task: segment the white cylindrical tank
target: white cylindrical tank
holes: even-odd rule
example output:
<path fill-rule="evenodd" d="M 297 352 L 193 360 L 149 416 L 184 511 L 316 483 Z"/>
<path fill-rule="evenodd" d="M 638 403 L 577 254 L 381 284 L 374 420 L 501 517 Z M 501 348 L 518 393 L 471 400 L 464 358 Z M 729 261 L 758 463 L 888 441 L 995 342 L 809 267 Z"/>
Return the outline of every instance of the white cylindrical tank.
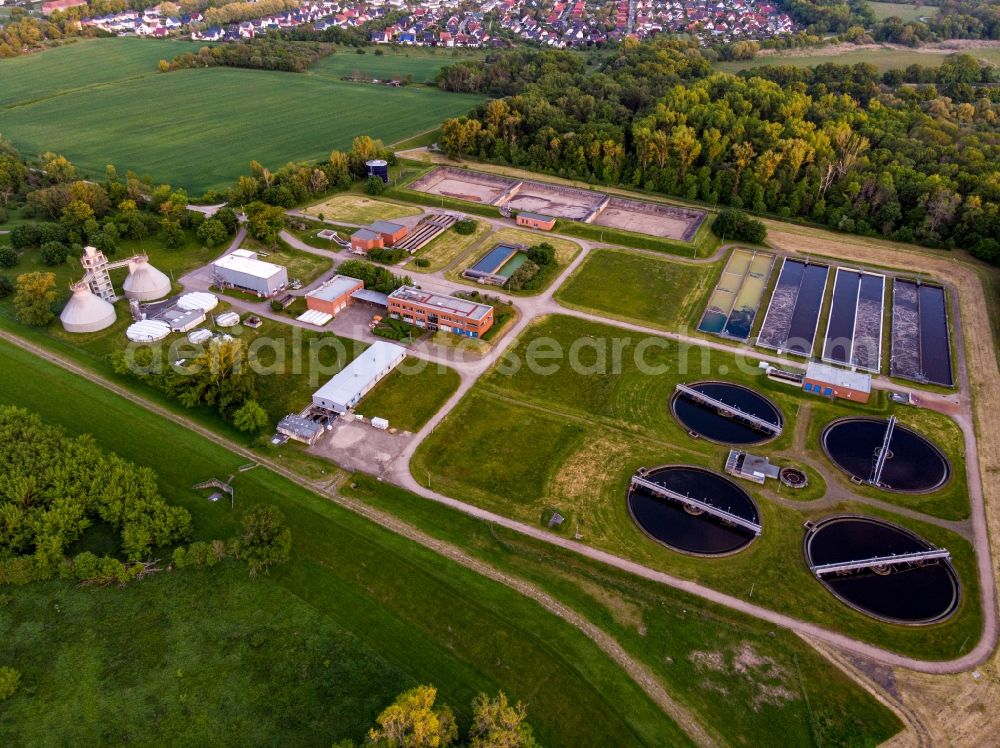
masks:
<path fill-rule="evenodd" d="M 171 280 L 163 273 L 151 265 L 145 257 L 137 257 L 129 262 L 129 274 L 123 284 L 123 290 L 126 297 L 142 301 L 150 301 L 163 298 L 171 293 Z"/>
<path fill-rule="evenodd" d="M 84 283 L 73 286 L 73 294 L 69 301 L 60 314 L 60 319 L 65 331 L 73 333 L 84 333 L 102 330 L 112 325 L 116 320 L 116 313 L 113 305 L 92 293 L 88 285 Z"/>

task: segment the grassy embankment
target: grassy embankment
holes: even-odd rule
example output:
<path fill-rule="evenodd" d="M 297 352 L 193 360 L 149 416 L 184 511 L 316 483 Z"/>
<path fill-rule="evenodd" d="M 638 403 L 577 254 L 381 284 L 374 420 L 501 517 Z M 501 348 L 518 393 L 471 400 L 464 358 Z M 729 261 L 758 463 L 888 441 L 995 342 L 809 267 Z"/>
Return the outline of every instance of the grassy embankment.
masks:
<path fill-rule="evenodd" d="M 397 691 L 420 682 L 434 682 L 464 722 L 474 693 L 501 689 L 529 703 L 538 736 L 548 745 L 684 745 L 685 737 L 618 667 L 577 631 L 518 594 L 376 526 L 264 468 L 238 473 L 244 458 L 66 371 L 3 343 L 0 347 L 0 403 L 24 405 L 73 433 L 92 433 L 102 446 L 157 470 L 162 494 L 193 512 L 197 538 L 227 537 L 237 530 L 237 518 L 224 501 L 213 505 L 189 487 L 197 481 L 234 474 L 238 510 L 262 501 L 279 505 L 293 530 L 293 561 L 251 584 L 239 568 L 164 574 L 125 589 L 87 590 L 54 583 L 17 589 L 0 609 L 9 663 L 23 671 L 22 692 L 4 705 L 2 722 L 8 741 L 25 743 L 98 740 L 102 742 L 194 740 L 210 731 L 221 743 L 269 743 L 276 738 L 322 744 L 346 737 L 362 739 L 364 728 Z"/>

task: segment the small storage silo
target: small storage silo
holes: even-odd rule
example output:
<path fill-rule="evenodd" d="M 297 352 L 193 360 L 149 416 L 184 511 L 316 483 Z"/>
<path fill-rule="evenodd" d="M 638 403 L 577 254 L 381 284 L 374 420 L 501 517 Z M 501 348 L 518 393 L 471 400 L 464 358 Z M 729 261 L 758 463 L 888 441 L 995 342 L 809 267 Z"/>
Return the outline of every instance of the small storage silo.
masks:
<path fill-rule="evenodd" d="M 129 274 L 123 284 L 123 290 L 126 297 L 140 301 L 151 301 L 169 296 L 171 289 L 171 281 L 166 275 L 151 265 L 146 257 L 138 256 L 129 261 Z"/>
<path fill-rule="evenodd" d="M 113 305 L 93 293 L 86 282 L 73 285 L 73 295 L 60 314 L 60 319 L 65 331 L 73 333 L 87 333 L 102 330 L 112 325 L 116 320 L 116 313 Z"/>
<path fill-rule="evenodd" d="M 381 159 L 366 160 L 367 177 L 379 177 L 383 182 L 387 184 L 389 180 L 388 162 Z"/>

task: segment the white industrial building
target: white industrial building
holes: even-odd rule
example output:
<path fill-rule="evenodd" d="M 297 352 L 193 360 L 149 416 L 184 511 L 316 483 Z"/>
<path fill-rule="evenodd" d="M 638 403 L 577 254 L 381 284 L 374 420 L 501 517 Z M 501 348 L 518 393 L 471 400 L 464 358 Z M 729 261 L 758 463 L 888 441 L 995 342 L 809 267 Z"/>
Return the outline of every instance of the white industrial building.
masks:
<path fill-rule="evenodd" d="M 258 259 L 257 253 L 250 250 L 238 249 L 214 262 L 213 267 L 213 280 L 220 287 L 230 287 L 258 294 L 262 297 L 269 297 L 288 286 L 287 269 L 283 266 Z"/>
<path fill-rule="evenodd" d="M 313 404 L 318 407 L 339 413 L 343 413 L 354 407 L 370 390 L 405 358 L 406 353 L 404 347 L 384 341 L 378 341 L 373 344 L 318 390 L 313 395 Z"/>

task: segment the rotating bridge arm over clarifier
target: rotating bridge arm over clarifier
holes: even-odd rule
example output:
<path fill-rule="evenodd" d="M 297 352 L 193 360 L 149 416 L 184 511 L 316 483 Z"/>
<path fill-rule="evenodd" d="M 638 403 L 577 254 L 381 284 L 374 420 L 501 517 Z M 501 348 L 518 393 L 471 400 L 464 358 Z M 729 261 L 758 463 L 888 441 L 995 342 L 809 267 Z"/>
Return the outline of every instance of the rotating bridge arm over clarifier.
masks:
<path fill-rule="evenodd" d="M 846 562 L 835 562 L 809 566 L 816 576 L 890 566 L 907 563 L 919 563 L 931 560 L 950 560 L 951 556 L 948 550 L 939 548 L 916 552 L 874 557 Z"/>
<path fill-rule="evenodd" d="M 875 456 L 873 460 L 873 468 L 869 483 L 877 487 L 881 485 L 881 480 L 886 461 L 890 453 L 890 444 L 897 421 L 896 416 L 890 416 L 887 425 L 881 448 Z"/>
<path fill-rule="evenodd" d="M 756 536 L 760 536 L 762 528 L 759 523 L 749 520 L 717 507 L 709 503 L 669 489 L 654 482 L 636 475 L 631 478 L 631 488 L 638 486 L 645 489 L 655 496 L 666 498 L 696 509 L 729 523 L 752 532 Z"/>
<path fill-rule="evenodd" d="M 745 412 L 734 406 L 725 403 L 684 384 L 679 383 L 674 386 L 676 391 L 696 401 L 714 408 L 746 423 L 751 426 L 770 433 L 776 436 L 780 435 L 782 431 L 782 426 Z"/>

